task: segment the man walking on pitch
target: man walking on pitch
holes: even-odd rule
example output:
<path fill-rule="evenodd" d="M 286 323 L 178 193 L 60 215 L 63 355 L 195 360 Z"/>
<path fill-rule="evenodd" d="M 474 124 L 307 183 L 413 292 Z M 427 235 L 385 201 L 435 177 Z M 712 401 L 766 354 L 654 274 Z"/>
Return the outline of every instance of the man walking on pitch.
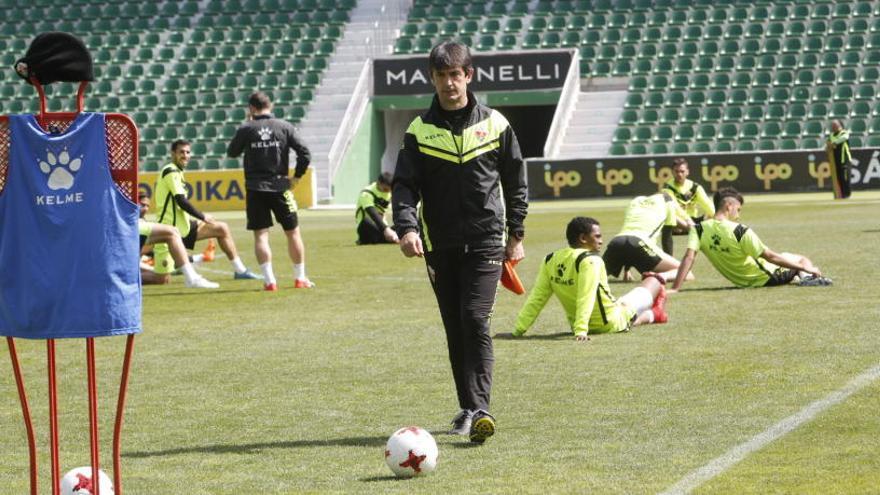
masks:
<path fill-rule="evenodd" d="M 297 205 L 291 190 L 305 173 L 310 163 L 310 152 L 295 134 L 293 125 L 272 115 L 272 103 L 268 96 L 261 92 L 254 92 L 248 100 L 248 113 L 250 120 L 239 127 L 228 146 L 227 155 L 234 158 L 243 154 L 246 194 L 247 229 L 253 231 L 256 257 L 263 273 L 266 291 L 277 291 L 277 283 L 272 266 L 272 254 L 269 242 L 269 229 L 273 224 L 271 216 L 282 226 L 287 240 L 288 254 L 294 266 L 294 288 L 311 288 L 315 286 L 305 274 L 305 250 L 298 222 Z M 296 153 L 296 167 L 291 181 L 289 166 L 291 149 Z"/>
<path fill-rule="evenodd" d="M 474 74 L 470 51 L 463 43 L 445 41 L 434 47 L 429 56 L 430 76 L 436 92 L 430 110 L 412 121 L 406 132 L 397 163 L 392 196 L 394 225 L 400 238 L 400 247 L 406 257 L 424 256 L 446 333 L 449 356 L 461 411 L 454 418 L 451 434 L 469 435 L 471 442 L 482 443 L 495 433 L 495 419 L 489 412 L 494 356 L 489 327 L 503 261 L 523 259 L 524 220 L 527 212 L 527 190 L 524 165 L 516 137 L 507 120 L 499 112 L 478 103 L 467 87 Z"/>
<path fill-rule="evenodd" d="M 232 236 L 227 224 L 201 212 L 188 201 L 184 173 L 192 154 L 190 142 L 183 140 L 175 140 L 171 146 L 171 163 L 167 164 L 160 170 L 155 189 L 158 223 L 176 227 L 182 237 L 184 246 L 188 249 L 193 249 L 197 240 L 216 238 L 220 247 L 234 267 L 234 279 L 255 279 L 259 277 L 249 271 L 240 259 Z M 156 271 L 162 273 L 172 262 L 166 245 L 158 244 L 154 247 Z"/>
<path fill-rule="evenodd" d="M 851 196 L 850 174 L 851 160 L 851 153 L 849 145 L 849 130 L 845 129 L 839 120 L 833 120 L 831 123 L 831 132 L 826 141 L 826 151 L 832 166 L 832 184 L 835 199 L 845 199 Z"/>
<path fill-rule="evenodd" d="M 663 278 L 655 274 L 644 279 L 641 284 L 617 300 L 611 294 L 604 263 L 598 252 L 603 242 L 599 222 L 589 217 L 576 217 L 570 221 L 566 229 L 566 236 L 569 247 L 553 252 L 546 256 L 538 274 L 536 282 L 518 316 L 514 332 L 496 335 L 499 337 L 521 337 L 532 325 L 551 296 L 555 295 L 563 307 L 571 329 L 578 341 L 587 341 L 589 334 L 627 331 L 633 326 L 654 323 L 666 323 L 668 318 L 664 306 L 666 298 Z"/>
<path fill-rule="evenodd" d="M 744 225 L 737 223 L 744 200 L 741 194 L 733 188 L 723 188 L 714 194 L 716 213 L 712 219 L 705 220 L 691 230 L 686 251 L 672 289 L 676 291 L 680 288 L 693 265 L 697 251 L 704 253 L 717 271 L 738 287 L 758 287 L 783 285 L 796 282 L 802 285 L 831 285 L 832 281 L 822 275 L 818 268 L 807 257 L 797 254 L 777 253 L 764 245 L 755 232 Z"/>

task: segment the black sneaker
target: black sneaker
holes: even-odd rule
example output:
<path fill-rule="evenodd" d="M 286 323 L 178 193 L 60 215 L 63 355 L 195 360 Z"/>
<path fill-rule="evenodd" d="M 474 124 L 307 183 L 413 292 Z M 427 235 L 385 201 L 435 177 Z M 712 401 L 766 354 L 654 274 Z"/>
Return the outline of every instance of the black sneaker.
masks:
<path fill-rule="evenodd" d="M 490 414 L 483 410 L 478 410 L 472 415 L 469 437 L 471 442 L 481 444 L 485 442 L 490 437 L 495 434 L 495 418 Z"/>
<path fill-rule="evenodd" d="M 450 435 L 467 435 L 471 432 L 471 427 L 473 412 L 463 408 L 452 420 L 452 428 L 446 433 Z"/>
<path fill-rule="evenodd" d="M 830 286 L 834 283 L 830 278 L 826 277 L 818 277 L 813 275 L 809 275 L 800 280 L 798 285 L 803 286 Z"/>

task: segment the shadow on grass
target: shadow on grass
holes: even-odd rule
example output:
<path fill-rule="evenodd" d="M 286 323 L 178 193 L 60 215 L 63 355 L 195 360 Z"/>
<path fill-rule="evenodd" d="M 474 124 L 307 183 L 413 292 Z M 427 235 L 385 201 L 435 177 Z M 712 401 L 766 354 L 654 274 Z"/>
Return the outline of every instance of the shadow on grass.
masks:
<path fill-rule="evenodd" d="M 262 288 L 256 286 L 256 288 L 227 290 L 223 289 L 214 290 L 190 289 L 185 289 L 178 291 L 167 291 L 144 294 L 147 297 L 153 298 L 154 297 L 166 297 L 173 296 L 171 297 L 190 296 L 200 296 L 208 294 L 220 294 L 243 293 L 247 293 L 262 292 Z"/>
<path fill-rule="evenodd" d="M 497 335 L 493 337 L 494 340 L 513 341 L 545 340 L 561 340 L 573 337 L 572 332 L 558 332 L 560 333 L 546 334 L 526 335 L 519 337 L 511 337 L 499 336 Z"/>
<path fill-rule="evenodd" d="M 401 478 L 391 475 L 387 476 L 375 476 L 364 478 L 359 479 L 359 481 L 364 482 L 372 482 L 393 481 L 406 481 L 412 478 Z"/>
<path fill-rule="evenodd" d="M 325 447 L 375 447 L 384 446 L 387 440 L 387 436 L 357 437 L 322 440 L 301 440 L 253 443 L 247 444 L 222 444 L 186 447 L 152 451 L 123 452 L 122 457 L 135 458 L 142 458 L 159 457 L 190 454 L 238 454 L 257 453 L 263 450 L 272 449 L 291 449 Z"/>
<path fill-rule="evenodd" d="M 862 233 L 880 233 L 880 229 L 874 229 L 872 230 L 863 230 Z"/>
<path fill-rule="evenodd" d="M 690 292 L 708 292 L 717 291 L 740 290 L 744 289 L 739 287 L 733 286 L 721 286 L 719 287 L 692 288 L 683 289 L 679 289 L 679 293 Z"/>

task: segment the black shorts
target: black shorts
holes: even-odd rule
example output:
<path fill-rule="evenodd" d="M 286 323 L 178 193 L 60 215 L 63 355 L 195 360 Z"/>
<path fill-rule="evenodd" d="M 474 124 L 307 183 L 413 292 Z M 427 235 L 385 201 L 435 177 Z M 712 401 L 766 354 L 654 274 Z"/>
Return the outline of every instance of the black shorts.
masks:
<path fill-rule="evenodd" d="M 365 219 L 359 224 L 357 229 L 358 237 L 357 244 L 361 245 L 378 244 L 387 243 L 384 236 L 384 229 L 381 229 L 371 222 Z"/>
<path fill-rule="evenodd" d="M 607 247 L 603 256 L 607 273 L 618 278 L 625 267 L 635 267 L 641 273 L 653 270 L 660 262 L 662 258 L 653 248 L 638 237 L 627 235 L 614 237 Z"/>
<path fill-rule="evenodd" d="M 143 249 L 148 239 L 148 236 L 142 235 L 139 236 L 140 244 L 140 249 Z"/>
<path fill-rule="evenodd" d="M 292 191 L 288 190 L 283 192 L 254 191 L 248 190 L 246 196 L 247 230 L 258 230 L 270 228 L 273 224 L 271 216 L 274 214 L 275 219 L 286 232 L 295 229 L 298 225 L 297 206 Z"/>
<path fill-rule="evenodd" d="M 185 247 L 189 250 L 194 249 L 197 240 L 198 230 L 198 221 L 191 219 L 190 222 L 190 228 L 187 236 L 182 239 Z"/>
<path fill-rule="evenodd" d="M 768 273 L 770 277 L 764 286 L 768 287 L 784 285 L 791 283 L 798 274 L 798 270 L 795 270 L 787 268 L 778 267 L 772 272 Z"/>

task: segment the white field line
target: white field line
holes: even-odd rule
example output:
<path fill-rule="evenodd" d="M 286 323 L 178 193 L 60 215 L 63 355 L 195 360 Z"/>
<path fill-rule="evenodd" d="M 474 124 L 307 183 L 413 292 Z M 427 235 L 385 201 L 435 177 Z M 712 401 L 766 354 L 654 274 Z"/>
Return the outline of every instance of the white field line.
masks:
<path fill-rule="evenodd" d="M 829 394 L 825 397 L 810 404 L 798 412 L 784 419 L 746 442 L 735 447 L 696 470 L 687 475 L 663 492 L 661 495 L 676 495 L 689 493 L 701 485 L 722 473 L 752 453 L 759 450 L 768 444 L 780 438 L 813 419 L 825 410 L 846 400 L 852 395 L 880 378 L 880 364 L 857 376 L 842 388 Z"/>

